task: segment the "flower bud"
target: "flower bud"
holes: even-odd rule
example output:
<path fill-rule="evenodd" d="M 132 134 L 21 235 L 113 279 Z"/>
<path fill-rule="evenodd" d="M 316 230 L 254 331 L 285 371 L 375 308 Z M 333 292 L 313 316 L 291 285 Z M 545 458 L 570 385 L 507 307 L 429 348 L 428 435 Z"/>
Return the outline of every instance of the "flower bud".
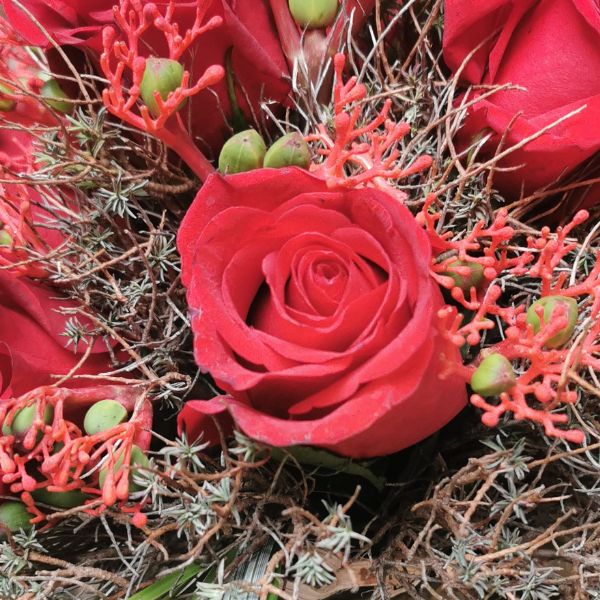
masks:
<path fill-rule="evenodd" d="M 127 420 L 128 413 L 126 409 L 118 402 L 114 400 L 104 400 L 94 403 L 87 412 L 84 418 L 84 429 L 90 436 L 110 429 Z"/>
<path fill-rule="evenodd" d="M 500 354 L 495 353 L 490 355 L 483 359 L 476 371 L 472 374 L 470 385 L 474 392 L 485 397 L 492 396 L 496 396 L 514 386 L 516 379 L 511 363 L 507 358 Z"/>
<path fill-rule="evenodd" d="M 0 525 L 4 528 L 12 532 L 15 532 L 21 529 L 26 531 L 30 530 L 32 526 L 30 520 L 32 517 L 27 510 L 25 505 L 21 502 L 17 501 L 8 501 L 0 504 Z M 2 537 L 3 533 L 0 529 L 0 538 Z"/>
<path fill-rule="evenodd" d="M 150 463 L 144 452 L 136 445 L 132 445 L 130 457 L 130 465 L 148 468 Z M 143 489 L 142 487 L 135 483 L 133 479 L 138 470 L 133 467 L 129 472 L 129 492 L 134 493 Z M 104 467 L 99 474 L 99 486 L 102 488 L 106 479 L 108 467 Z M 113 472 L 117 472 L 123 465 L 123 458 L 122 454 L 114 464 Z"/>
<path fill-rule="evenodd" d="M 540 331 L 542 324 L 538 315 L 539 308 L 543 307 L 543 323 L 548 324 L 560 315 L 566 315 L 567 321 L 567 325 L 559 331 L 544 344 L 549 348 L 558 348 L 568 341 L 572 335 L 576 325 L 578 317 L 578 309 L 576 300 L 572 298 L 560 296 L 548 296 L 540 299 L 533 303 L 527 311 L 526 322 L 532 326 L 533 330 L 536 334 Z M 556 310 L 559 305 L 563 306 L 564 310 Z"/>
<path fill-rule="evenodd" d="M 8 96 L 14 92 L 10 88 L 5 85 L 0 83 L 0 112 L 8 112 L 14 109 L 16 105 L 16 101 Z"/>
<path fill-rule="evenodd" d="M 289 9 L 294 19 L 299 26 L 312 29 L 317 28 L 323 28 L 332 24 L 335 19 L 338 8 L 338 0 L 289 0 Z"/>
<path fill-rule="evenodd" d="M 234 174 L 248 171 L 262 167 L 266 151 L 266 145 L 261 135 L 253 129 L 249 129 L 233 136 L 224 144 L 219 157 L 219 170 L 225 174 Z"/>
<path fill-rule="evenodd" d="M 50 79 L 45 81 L 40 90 L 41 95 L 49 106 L 55 110 L 66 114 L 70 113 L 73 107 L 72 103 L 68 101 L 68 97 L 61 87 L 56 79 Z"/>
<path fill-rule="evenodd" d="M 183 78 L 184 68 L 180 63 L 172 59 L 151 57 L 146 60 L 145 71 L 140 86 L 140 95 L 150 112 L 155 117 L 161 113 L 153 93 L 158 92 L 162 100 L 167 100 L 170 93 L 180 87 Z M 183 102 L 179 105 L 178 109 L 183 106 Z"/>
<path fill-rule="evenodd" d="M 293 132 L 284 136 L 279 139 L 270 147 L 266 153 L 263 166 L 269 168 L 280 168 L 290 166 L 296 166 L 307 169 L 310 164 L 311 156 L 308 145 L 301 134 L 297 132 Z"/>
<path fill-rule="evenodd" d="M 38 489 L 32 492 L 32 496 L 36 502 L 38 502 L 61 509 L 68 509 L 83 505 L 87 497 L 84 493 L 79 490 L 73 490 L 62 492 L 51 492 L 46 489 Z"/>
<path fill-rule="evenodd" d="M 0 229 L 0 246 L 11 246 L 13 242 L 13 239 L 10 233 L 4 229 Z"/>
<path fill-rule="evenodd" d="M 37 410 L 37 404 L 34 403 L 16 412 L 10 424 L 5 421 L 2 426 L 2 435 L 13 435 L 20 439 L 24 438 L 27 433 L 32 426 L 36 416 Z M 52 422 L 54 412 L 52 406 L 47 404 L 44 410 L 43 420 L 46 425 Z M 37 435 L 41 440 L 41 432 Z"/>
<path fill-rule="evenodd" d="M 448 264 L 448 270 L 443 273 L 443 274 L 452 278 L 457 286 L 467 293 L 472 287 L 478 288 L 482 283 L 484 276 L 484 267 L 480 263 L 473 261 L 467 261 L 458 259 Z M 469 268 L 469 274 L 462 273 L 462 268 Z M 461 268 L 459 273 L 456 269 L 456 267 Z"/>

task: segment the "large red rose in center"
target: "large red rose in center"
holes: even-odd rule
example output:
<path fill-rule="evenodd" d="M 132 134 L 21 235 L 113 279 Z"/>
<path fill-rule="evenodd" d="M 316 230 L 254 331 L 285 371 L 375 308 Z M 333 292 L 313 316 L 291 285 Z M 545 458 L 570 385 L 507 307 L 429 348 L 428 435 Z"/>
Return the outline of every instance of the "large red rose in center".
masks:
<path fill-rule="evenodd" d="M 240 428 L 252 438 L 277 446 L 310 444 L 358 458 L 393 453 L 422 439 L 449 421 L 466 403 L 465 385 L 459 378 L 439 379 L 444 360 L 459 360 L 458 351 L 437 334 L 433 321 L 443 298 L 429 275 L 431 248 L 427 235 L 420 229 L 410 212 L 387 194 L 372 189 L 330 190 L 322 180 L 293 168 L 277 170 L 263 169 L 226 178 L 212 175 L 200 191 L 181 226 L 178 241 L 192 319 L 197 363 L 230 395 L 207 401 L 188 402 L 181 416 L 189 431 L 198 429 L 198 416 L 228 409 Z"/>

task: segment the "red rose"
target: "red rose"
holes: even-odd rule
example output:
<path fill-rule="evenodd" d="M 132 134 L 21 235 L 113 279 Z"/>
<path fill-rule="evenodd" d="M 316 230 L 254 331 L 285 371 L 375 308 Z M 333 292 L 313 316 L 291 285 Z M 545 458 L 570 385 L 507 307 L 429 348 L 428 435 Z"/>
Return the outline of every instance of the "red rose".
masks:
<path fill-rule="evenodd" d="M 250 121 L 259 113 L 260 102 L 267 99 L 282 102 L 288 94 L 289 86 L 286 80 L 288 70 L 267 0 L 213 0 L 205 20 L 217 15 L 223 18 L 223 25 L 202 35 L 184 56 L 182 61 L 193 77 L 197 77 L 213 64 L 225 66 L 227 50 L 232 49 L 232 70 L 237 82 L 236 100 Z M 23 0 L 22 4 L 33 14 L 59 44 L 78 47 L 87 51 L 88 55 L 97 62 L 102 51 L 102 29 L 108 25 L 114 25 L 112 6 L 119 3 L 115 0 L 104 0 L 92 2 L 55 0 Z M 206 143 L 215 150 L 231 132 L 227 122 L 231 117 L 231 107 L 225 79 L 218 84 L 194 96 L 181 113 L 185 120 L 190 120 L 194 135 L 205 143 L 200 145 L 204 151 Z M 10 0 L 3 0 L 8 19 L 28 42 L 45 47 L 50 46 L 47 38 L 23 11 Z M 140 53 L 168 56 L 163 33 L 151 26 L 144 36 L 144 43 L 140 45 Z M 174 21 L 182 32 L 192 25 L 196 12 L 196 2 L 178 1 Z M 162 11 L 168 3 L 163 1 L 155 3 Z"/>
<path fill-rule="evenodd" d="M 83 341 L 75 351 L 72 345 L 67 346 L 69 339 L 63 335 L 66 323 L 69 317 L 57 312 L 60 307 L 67 308 L 76 305 L 67 300 L 57 298 L 57 294 L 24 278 L 18 278 L 0 269 L 0 397 L 19 396 L 38 386 L 50 384 L 57 380 L 50 375 L 65 375 L 77 365 L 87 347 Z M 99 340 L 93 345 L 91 354 L 76 374 L 90 374 L 109 370 L 109 357 L 104 343 Z M 83 323 L 84 319 L 80 317 L 78 322 Z"/>
<path fill-rule="evenodd" d="M 515 84 L 527 89 L 501 91 L 473 106 L 460 133 L 460 143 L 467 145 L 480 133 L 493 133 L 488 149 L 492 153 L 516 113 L 522 113 L 511 126 L 503 147 L 507 148 L 530 136 L 570 112 L 585 105 L 585 109 L 510 155 L 500 163 L 502 167 L 522 166 L 516 171 L 496 172 L 495 180 L 501 190 L 512 195 L 520 195 L 522 183 L 528 192 L 551 183 L 563 174 L 570 172 L 600 149 L 600 129 L 594 125 L 600 117 L 600 10 L 597 0 L 487 0 L 483 2 L 468 0 L 445 0 L 444 56 L 447 64 L 456 71 L 471 51 L 484 42 L 461 74 L 471 84 Z"/>
<path fill-rule="evenodd" d="M 192 437 L 198 433 L 200 415 L 228 410 L 241 429 L 252 438 L 277 446 L 310 444 L 356 458 L 392 453 L 421 440 L 448 422 L 466 403 L 465 385 L 458 378 L 438 379 L 444 360 L 459 360 L 458 351 L 437 335 L 433 319 L 443 302 L 440 291 L 429 275 L 430 241 L 408 210 L 387 194 L 372 189 L 330 190 L 323 181 L 302 170 L 292 168 L 276 170 L 262 169 L 230 177 L 210 176 L 184 218 L 177 241 L 182 258 L 182 273 L 191 313 L 197 363 L 230 395 L 208 401 L 188 402 L 180 417 Z"/>

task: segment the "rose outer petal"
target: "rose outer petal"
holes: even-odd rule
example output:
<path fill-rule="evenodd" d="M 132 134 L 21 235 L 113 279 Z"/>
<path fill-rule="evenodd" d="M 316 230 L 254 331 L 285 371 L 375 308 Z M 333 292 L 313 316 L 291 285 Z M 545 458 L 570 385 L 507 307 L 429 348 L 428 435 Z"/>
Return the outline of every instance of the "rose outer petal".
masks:
<path fill-rule="evenodd" d="M 414 388 L 409 386 L 405 371 L 395 375 L 403 381 L 400 387 L 391 378 L 383 382 L 377 381 L 329 414 L 314 420 L 297 420 L 279 419 L 259 411 L 247 403 L 229 396 L 221 396 L 208 401 L 189 401 L 184 407 L 178 419 L 179 427 L 191 430 L 198 434 L 206 425 L 206 415 L 229 414 L 246 435 L 263 443 L 278 447 L 297 445 L 315 445 L 349 457 L 360 459 L 384 455 L 399 451 L 427 437 L 453 418 L 465 405 L 464 381 L 456 377 L 440 381 L 434 374 L 442 368 L 442 354 L 447 352 L 446 358 L 458 360 L 457 349 L 453 346 L 442 344 L 441 352 L 433 355 L 429 367 L 432 375 L 421 380 L 413 380 Z M 440 348 L 435 339 L 431 338 L 428 346 Z M 398 393 L 404 389 L 404 396 Z"/>

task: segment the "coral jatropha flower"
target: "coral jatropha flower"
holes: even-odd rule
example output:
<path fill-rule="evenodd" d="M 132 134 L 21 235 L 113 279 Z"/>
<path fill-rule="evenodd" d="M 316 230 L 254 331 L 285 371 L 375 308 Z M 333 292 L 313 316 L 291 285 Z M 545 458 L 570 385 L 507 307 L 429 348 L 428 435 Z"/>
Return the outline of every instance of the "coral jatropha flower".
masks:
<path fill-rule="evenodd" d="M 83 337 L 75 347 L 65 335 L 65 328 L 70 317 L 60 311 L 78 309 L 76 302 L 57 298 L 57 293 L 21 277 L 0 269 L 0 482 L 6 485 L 12 494 L 20 494 L 33 511 L 33 499 L 51 504 L 58 499 L 59 506 L 65 502 L 64 498 L 51 495 L 59 492 L 72 493 L 77 503 L 101 499 L 92 506 L 96 509 L 127 498 L 121 473 L 127 473 L 134 444 L 141 450 L 147 449 L 152 418 L 152 407 L 143 392 L 132 387 L 93 383 L 81 375 L 97 375 L 110 370 L 110 355 L 104 342 Z M 82 432 L 84 412 L 101 399 L 120 402 L 128 417 L 92 434 Z M 98 472 L 92 477 L 81 477 L 104 458 L 107 462 L 101 483 Z M 87 325 L 80 315 L 77 322 L 82 330 Z M 60 383 L 60 387 L 53 387 L 49 384 Z"/>
<path fill-rule="evenodd" d="M 0 421 L 2 428 L 0 439 L 0 481 L 7 486 L 12 494 L 18 494 L 35 516 L 34 522 L 42 521 L 45 515 L 35 505 L 35 500 L 61 507 L 71 503 L 75 506 L 85 503 L 89 504 L 88 512 L 96 512 L 119 501 L 127 501 L 131 492 L 132 474 L 138 464 L 147 465 L 142 453 L 149 447 L 152 418 L 152 407 L 143 389 L 130 386 L 96 385 L 75 389 L 52 387 L 40 387 L 18 397 L 0 401 Z M 93 410 L 98 405 L 103 411 Z M 86 410 L 85 424 L 82 418 Z M 115 406 L 122 409 L 115 412 Z"/>
<path fill-rule="evenodd" d="M 22 4 L 45 29 L 44 33 L 13 0 L 3 0 L 11 24 L 30 42 L 52 50 L 47 35 L 55 40 L 70 57 L 82 50 L 109 83 L 103 98 L 109 110 L 127 122 L 158 137 L 177 151 L 185 162 L 203 179 L 211 168 L 203 154 L 214 156 L 224 141 L 241 122 L 263 124 L 260 103 L 267 102 L 276 107 L 284 101 L 290 90 L 288 69 L 274 25 L 268 0 L 208 0 L 144 2 L 137 0 L 110 1 L 89 5 L 79 1 L 62 12 L 53 1 L 24 0 Z M 180 85 L 173 92 L 171 102 L 167 96 L 161 99 L 160 114 L 144 114 L 145 105 L 139 91 L 147 59 L 162 59 L 179 62 L 183 70 Z M 184 98 L 189 101 L 174 115 Z"/>
<path fill-rule="evenodd" d="M 462 369 L 466 380 L 473 386 L 472 404 L 483 410 L 482 422 L 495 427 L 504 413 L 512 413 L 518 420 L 528 420 L 543 425 L 546 435 L 580 443 L 586 438 L 581 430 L 556 427 L 569 421 L 568 415 L 554 410 L 562 404 L 575 404 L 578 393 L 569 387 L 575 382 L 579 386 L 583 380 L 577 373 L 588 368 L 600 370 L 600 362 L 597 357 L 600 347 L 600 252 L 592 269 L 573 281 L 560 265 L 567 255 L 577 249 L 577 243 L 568 237 L 575 227 L 582 224 L 589 216 L 586 211 L 579 211 L 569 224 L 553 233 L 545 226 L 538 237 L 528 236 L 525 250 L 515 252 L 517 233 L 509 224 L 505 209 L 498 210 L 489 228 L 481 221 L 462 239 L 455 240 L 451 231 L 439 236 L 435 228 L 440 216 L 433 208 L 436 197 L 430 196 L 418 218 L 425 224 L 437 250 L 437 256 L 432 263 L 431 273 L 441 285 L 449 290 L 456 305 L 448 305 L 439 311 L 441 333 L 458 347 L 479 345 L 483 332 L 493 331 L 500 322 L 504 329 L 503 340 L 485 349 L 475 363 Z M 502 298 L 503 290 L 495 279 L 508 276 L 539 282 L 540 298 L 529 306 L 523 304 L 513 305 L 510 299 Z M 499 369 L 491 369 L 485 377 L 485 383 L 495 389 L 489 393 L 479 389 L 484 373 L 478 368 L 493 354 L 504 359 L 496 361 Z M 475 271 L 480 275 L 468 285 L 463 285 Z M 578 336 L 572 336 L 577 325 L 582 329 Z M 512 363 L 518 366 L 518 373 L 513 372 Z M 448 369 L 456 373 L 455 363 Z M 577 311 L 578 301 L 584 310 Z M 457 306 L 467 310 L 459 312 Z"/>
<path fill-rule="evenodd" d="M 250 125 L 263 127 L 270 119 L 260 106 L 265 102 L 275 113 L 286 103 L 290 90 L 290 76 L 299 61 L 312 71 L 315 63 L 327 62 L 343 43 L 349 23 L 353 34 L 358 31 L 374 8 L 375 0 L 351 0 L 340 5 L 335 21 L 327 31 L 320 30 L 303 39 L 303 30 L 292 18 L 287 0 L 212 0 L 144 2 L 137 0 L 122 0 L 114 6 L 112 1 L 95 4 L 93 10 L 79 2 L 69 7 L 42 0 L 24 0 L 21 7 L 11 0 L 3 0 L 11 24 L 30 42 L 51 49 L 47 36 L 54 39 L 76 63 L 72 48 L 83 50 L 95 65 L 99 64 L 108 84 L 104 94 L 104 102 L 110 111 L 125 121 L 156 136 L 176 151 L 200 178 L 204 179 L 214 169 L 204 155 L 215 155 L 226 138 Z M 156 86 L 157 97 L 153 98 L 149 81 L 158 60 L 169 67 L 168 84 L 164 81 Z M 170 76 L 176 69 L 179 73 L 177 81 Z M 41 31 L 28 12 L 46 30 Z"/>

